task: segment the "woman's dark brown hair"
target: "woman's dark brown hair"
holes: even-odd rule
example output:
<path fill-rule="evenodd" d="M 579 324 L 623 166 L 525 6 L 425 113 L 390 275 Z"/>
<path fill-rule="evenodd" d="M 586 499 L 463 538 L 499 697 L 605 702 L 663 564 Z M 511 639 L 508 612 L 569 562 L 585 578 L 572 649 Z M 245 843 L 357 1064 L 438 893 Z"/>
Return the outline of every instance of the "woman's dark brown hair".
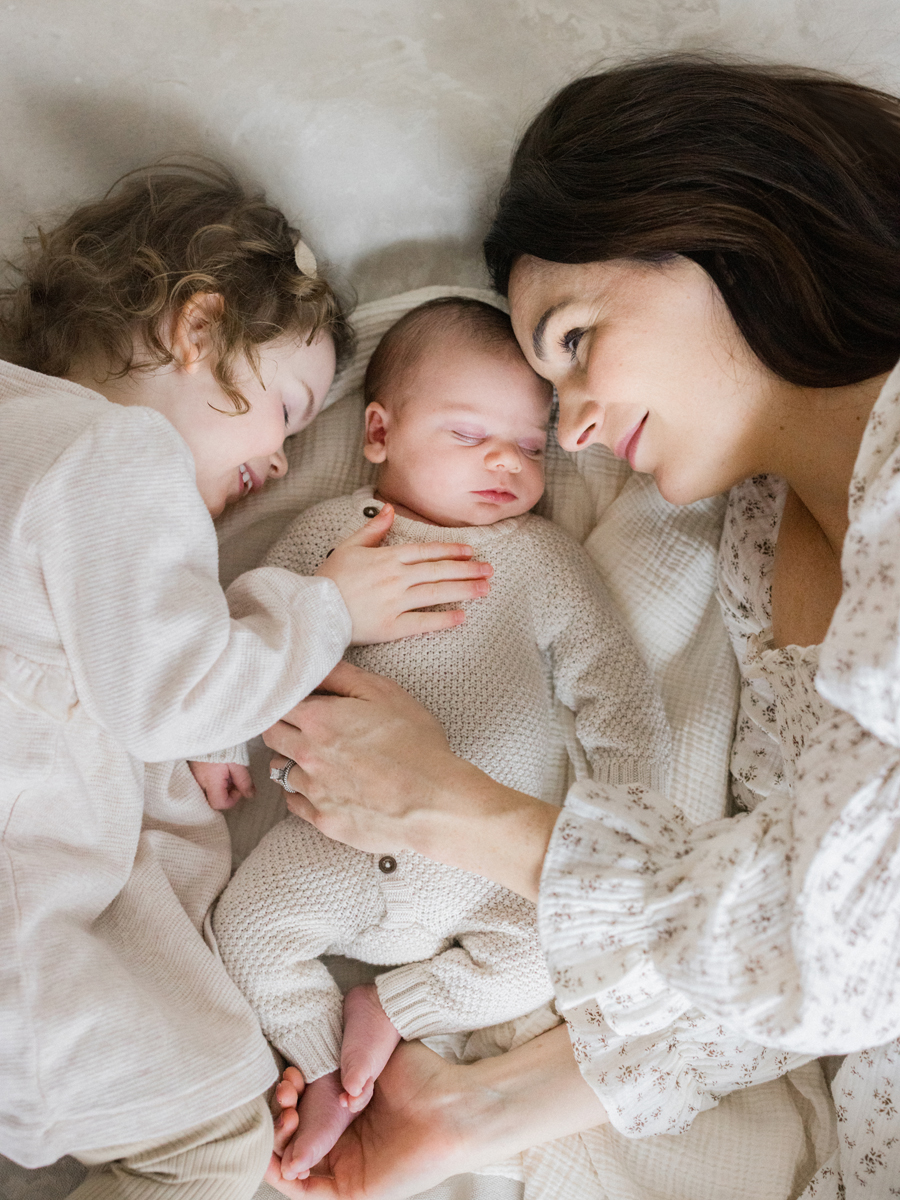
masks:
<path fill-rule="evenodd" d="M 283 335 L 303 336 L 310 343 L 321 329 L 333 335 L 340 360 L 352 340 L 345 313 L 333 289 L 325 280 L 308 276 L 297 267 L 294 256 L 299 234 L 278 209 L 266 203 L 261 193 L 251 193 L 222 165 L 204 162 L 161 164 L 134 171 L 121 178 L 102 199 L 83 205 L 57 227 L 26 241 L 28 256 L 18 268 L 22 283 L 0 292 L 0 354 L 16 364 L 54 376 L 64 376 L 83 358 L 117 376 L 174 362 L 165 336 L 170 323 L 189 298 L 198 292 L 222 295 L 222 313 L 212 329 L 215 377 L 238 414 L 250 407 L 235 383 L 235 370 L 244 358 L 257 371 L 259 346 Z"/>
<path fill-rule="evenodd" d="M 659 261 L 677 253 L 697 261 L 715 281 L 745 339 L 760 360 L 785 380 L 803 386 L 840 386 L 887 372 L 900 356 L 900 100 L 882 92 L 814 72 L 671 57 L 627 65 L 570 83 L 545 106 L 522 137 L 484 247 L 494 286 L 505 295 L 514 260 L 523 253 L 563 264 L 626 258 Z"/>

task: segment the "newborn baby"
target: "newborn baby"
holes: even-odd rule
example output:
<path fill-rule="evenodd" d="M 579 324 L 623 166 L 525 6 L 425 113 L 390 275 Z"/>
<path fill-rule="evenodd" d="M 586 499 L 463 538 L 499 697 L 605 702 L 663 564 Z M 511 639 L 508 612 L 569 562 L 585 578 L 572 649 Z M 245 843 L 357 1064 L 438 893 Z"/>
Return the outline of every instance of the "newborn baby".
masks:
<path fill-rule="evenodd" d="M 373 356 L 366 377 L 365 456 L 379 467 L 377 486 L 315 506 L 297 518 L 267 557 L 267 564 L 313 575 L 339 543 L 389 502 L 396 513 L 386 543 L 465 542 L 494 567 L 490 595 L 465 603 L 465 622 L 453 629 L 347 651 L 347 660 L 394 679 L 432 711 L 455 751 L 510 788 L 558 801 L 558 768 L 550 748 L 560 745 L 559 702 L 569 711 L 571 759 L 602 781 L 663 786 L 670 747 L 669 729 L 651 679 L 587 555 L 565 532 L 529 512 L 542 495 L 551 390 L 526 364 L 505 313 L 477 301 L 449 298 L 415 308 L 388 331 Z M 534 905 L 497 884 L 407 851 L 367 854 L 332 841 L 292 815 L 272 830 L 243 864 L 218 903 L 213 925 L 224 964 L 253 1007 L 267 1037 L 302 1073 L 308 1085 L 300 1102 L 298 1131 L 283 1161 L 286 1176 L 303 1178 L 371 1097 L 374 1083 L 399 1040 L 473 1030 L 522 1017 L 552 999 L 553 991 L 539 943 Z M 353 991 L 344 1000 L 318 956 L 328 953 L 395 967 Z"/>

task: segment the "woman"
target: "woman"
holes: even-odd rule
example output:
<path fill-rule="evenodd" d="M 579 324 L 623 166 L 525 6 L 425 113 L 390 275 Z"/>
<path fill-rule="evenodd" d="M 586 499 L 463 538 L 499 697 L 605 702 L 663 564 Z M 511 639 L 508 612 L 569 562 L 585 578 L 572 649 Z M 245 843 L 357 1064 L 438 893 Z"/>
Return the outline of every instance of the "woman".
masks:
<path fill-rule="evenodd" d="M 341 698 L 311 698 L 266 735 L 272 748 L 296 761 L 289 782 L 306 795 L 293 808 L 328 834 L 368 850 L 387 840 L 483 874 L 538 900 L 546 953 L 590 1093 L 572 1083 L 573 1067 L 557 1030 L 504 1059 L 450 1072 L 408 1046 L 373 1110 L 332 1164 L 340 1187 L 365 1163 L 366 1195 L 404 1195 L 403 1170 L 414 1181 L 416 1121 L 402 1090 L 417 1085 L 432 1148 L 457 1140 L 447 1159 L 451 1171 L 607 1117 L 629 1136 L 683 1129 L 724 1091 L 753 1082 L 752 1054 L 735 1056 L 727 1085 L 704 1077 L 702 1061 L 735 1034 L 790 1055 L 848 1054 L 833 1083 L 842 1147 L 806 1190 L 809 1197 L 888 1193 L 900 1175 L 900 922 L 898 656 L 900 514 L 900 377 L 887 375 L 900 354 L 900 101 L 849 83 L 810 74 L 670 59 L 636 64 L 571 84 L 545 108 L 522 139 L 485 248 L 495 283 L 509 297 L 516 333 L 532 366 L 557 386 L 562 446 L 573 453 L 597 441 L 654 478 L 664 498 L 681 505 L 731 488 L 720 565 L 721 604 L 742 672 L 742 705 L 731 767 L 742 816 L 695 830 L 661 797 L 576 784 L 562 813 L 498 786 L 449 754 L 438 727 L 395 688 L 340 667 L 331 680 Z M 369 1141 L 388 1141 L 396 1166 L 365 1159 Z M 566 1098 L 551 1129 L 547 1088 Z"/>

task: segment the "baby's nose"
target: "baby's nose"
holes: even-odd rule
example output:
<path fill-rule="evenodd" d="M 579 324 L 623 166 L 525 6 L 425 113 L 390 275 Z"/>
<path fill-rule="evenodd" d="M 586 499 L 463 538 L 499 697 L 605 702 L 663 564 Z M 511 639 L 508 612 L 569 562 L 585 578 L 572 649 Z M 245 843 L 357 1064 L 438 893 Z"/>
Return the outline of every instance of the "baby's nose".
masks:
<path fill-rule="evenodd" d="M 488 450 L 486 457 L 486 464 L 493 469 L 504 470 L 515 473 L 521 471 L 521 457 L 518 447 L 513 445 L 495 446 Z"/>

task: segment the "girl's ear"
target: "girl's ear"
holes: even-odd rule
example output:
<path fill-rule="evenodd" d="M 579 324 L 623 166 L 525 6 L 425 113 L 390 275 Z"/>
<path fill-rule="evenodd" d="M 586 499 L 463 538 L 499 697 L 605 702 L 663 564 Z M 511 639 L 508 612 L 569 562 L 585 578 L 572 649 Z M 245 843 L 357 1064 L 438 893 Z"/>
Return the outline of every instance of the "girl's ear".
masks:
<path fill-rule="evenodd" d="M 387 459 L 386 436 L 391 414 L 378 402 L 371 402 L 365 409 L 365 434 L 364 455 L 369 462 L 376 463 L 382 463 Z"/>
<path fill-rule="evenodd" d="M 212 328 L 221 317 L 225 301 L 221 294 L 197 292 L 178 311 L 172 326 L 171 350 L 179 367 L 191 374 L 213 350 Z"/>

